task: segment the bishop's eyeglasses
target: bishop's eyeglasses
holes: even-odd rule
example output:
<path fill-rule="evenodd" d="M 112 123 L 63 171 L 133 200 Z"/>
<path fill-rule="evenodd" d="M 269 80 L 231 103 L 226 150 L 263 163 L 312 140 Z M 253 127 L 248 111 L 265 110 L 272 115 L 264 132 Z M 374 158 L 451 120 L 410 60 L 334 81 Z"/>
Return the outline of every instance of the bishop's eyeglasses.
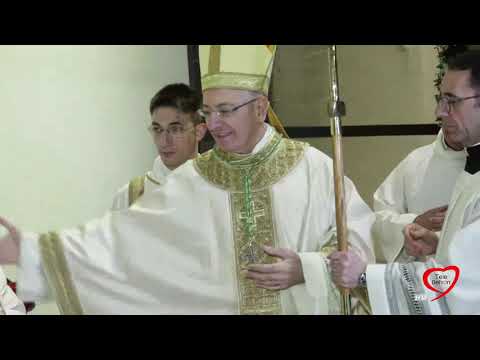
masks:
<path fill-rule="evenodd" d="M 235 106 L 231 108 L 223 108 L 216 111 L 212 111 L 204 109 L 200 109 L 198 112 L 201 117 L 207 121 L 211 120 L 214 115 L 217 115 L 219 119 L 223 120 L 228 118 L 232 116 L 233 112 L 234 113 L 241 108 L 259 99 L 258 97 L 236 106 Z"/>

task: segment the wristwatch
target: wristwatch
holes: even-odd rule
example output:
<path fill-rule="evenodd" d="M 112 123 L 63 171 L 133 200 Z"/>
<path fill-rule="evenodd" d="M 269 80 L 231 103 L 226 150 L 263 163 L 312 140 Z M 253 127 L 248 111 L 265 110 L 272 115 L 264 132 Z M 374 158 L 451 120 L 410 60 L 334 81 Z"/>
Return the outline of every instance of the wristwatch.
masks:
<path fill-rule="evenodd" d="M 365 272 L 361 274 L 359 278 L 359 287 L 361 287 L 365 288 L 367 285 L 366 273 Z"/>

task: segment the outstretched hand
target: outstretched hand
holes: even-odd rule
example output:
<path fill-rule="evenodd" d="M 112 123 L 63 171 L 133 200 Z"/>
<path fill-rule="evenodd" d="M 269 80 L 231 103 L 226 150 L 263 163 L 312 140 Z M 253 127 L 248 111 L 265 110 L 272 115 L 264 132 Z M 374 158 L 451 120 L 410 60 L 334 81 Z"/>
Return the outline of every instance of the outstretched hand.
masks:
<path fill-rule="evenodd" d="M 18 260 L 19 254 L 20 240 L 21 236 L 20 232 L 16 227 L 3 217 L 0 217 L 0 225 L 4 227 L 9 233 L 9 234 L 0 239 L 0 264 L 15 264 Z"/>

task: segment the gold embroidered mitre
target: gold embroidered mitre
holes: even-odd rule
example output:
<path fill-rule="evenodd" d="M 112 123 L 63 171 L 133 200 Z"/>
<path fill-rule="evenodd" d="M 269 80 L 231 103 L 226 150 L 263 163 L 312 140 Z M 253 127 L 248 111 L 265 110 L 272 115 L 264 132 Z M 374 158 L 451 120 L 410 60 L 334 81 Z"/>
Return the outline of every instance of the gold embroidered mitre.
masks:
<path fill-rule="evenodd" d="M 202 90 L 223 88 L 254 91 L 262 93 L 267 96 L 269 88 L 276 48 L 276 46 L 272 45 L 200 45 L 199 50 L 200 64 L 202 79 Z"/>
<path fill-rule="evenodd" d="M 261 93 L 268 96 L 274 60 L 276 52 L 276 45 L 199 45 L 199 51 L 202 87 L 203 91 L 222 88 L 253 91 Z M 271 125 L 281 134 L 285 137 L 289 137 L 288 136 L 281 122 L 271 107 L 269 105 L 268 114 Z"/>

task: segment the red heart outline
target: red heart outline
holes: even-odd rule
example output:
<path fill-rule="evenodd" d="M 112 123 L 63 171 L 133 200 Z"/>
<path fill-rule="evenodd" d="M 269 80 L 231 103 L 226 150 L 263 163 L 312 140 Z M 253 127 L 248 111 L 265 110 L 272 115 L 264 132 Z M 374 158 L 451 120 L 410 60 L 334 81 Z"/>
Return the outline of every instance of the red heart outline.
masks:
<path fill-rule="evenodd" d="M 424 285 L 429 289 L 433 291 L 442 294 L 430 301 L 434 301 L 439 299 L 445 296 L 453 289 L 456 284 L 458 280 L 460 275 L 460 271 L 459 267 L 455 266 L 452 265 L 445 268 L 435 268 L 429 269 L 424 273 L 423 278 Z M 439 272 L 443 272 L 450 271 L 450 270 L 455 272 L 455 277 L 452 283 L 448 289 L 444 292 L 442 292 L 430 285 L 429 281 L 429 276 L 431 273 L 439 271 Z"/>

